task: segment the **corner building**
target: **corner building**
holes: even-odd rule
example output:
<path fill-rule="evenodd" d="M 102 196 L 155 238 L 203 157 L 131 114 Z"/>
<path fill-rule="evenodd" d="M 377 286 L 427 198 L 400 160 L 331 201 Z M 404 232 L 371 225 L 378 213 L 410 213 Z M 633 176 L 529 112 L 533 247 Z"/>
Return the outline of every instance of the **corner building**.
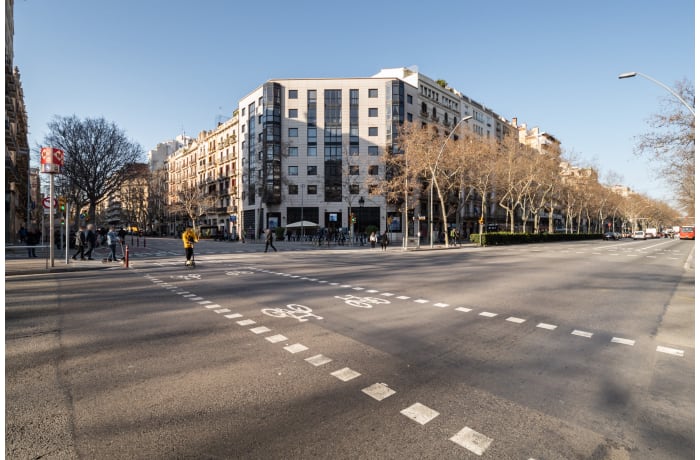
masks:
<path fill-rule="evenodd" d="M 382 233 L 386 228 L 400 239 L 404 227 L 402 212 L 371 190 L 372 176 L 384 177 L 385 168 L 381 159 L 384 152 L 398 153 L 397 140 L 400 125 L 405 121 L 443 124 L 448 133 L 465 115 L 475 116 L 470 128 L 481 135 L 501 138 L 510 127 L 507 122 L 487 109 L 482 109 L 485 115 L 476 116 L 477 104 L 445 85 L 440 85 L 409 68 L 385 69 L 373 77 L 334 79 L 270 79 L 238 102 L 241 185 L 241 230 L 247 238 L 258 237 L 265 228 L 286 227 L 304 220 L 332 230 L 351 230 L 354 235 L 373 225 Z M 416 233 L 419 229 L 410 224 L 409 235 Z M 305 231 L 307 235 L 315 231 L 315 227 Z M 417 208 L 416 213 L 424 214 L 423 210 Z"/>

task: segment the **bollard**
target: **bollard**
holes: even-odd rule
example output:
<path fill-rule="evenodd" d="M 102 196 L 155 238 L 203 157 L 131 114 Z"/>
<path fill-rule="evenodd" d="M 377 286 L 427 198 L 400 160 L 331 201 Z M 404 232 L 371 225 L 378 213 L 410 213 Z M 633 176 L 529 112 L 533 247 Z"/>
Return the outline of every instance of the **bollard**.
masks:
<path fill-rule="evenodd" d="M 143 242 L 143 247 L 146 248 L 146 238 L 144 235 Z"/>
<path fill-rule="evenodd" d="M 129 264 L 129 249 L 128 245 L 125 246 L 124 259 L 124 264 L 125 268 L 128 268 Z"/>

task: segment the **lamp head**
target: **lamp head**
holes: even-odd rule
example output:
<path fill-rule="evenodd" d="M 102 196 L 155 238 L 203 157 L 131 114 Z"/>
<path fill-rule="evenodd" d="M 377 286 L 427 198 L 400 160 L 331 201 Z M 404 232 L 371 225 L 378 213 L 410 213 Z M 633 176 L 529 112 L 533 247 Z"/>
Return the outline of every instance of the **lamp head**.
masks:
<path fill-rule="evenodd" d="M 630 78 L 635 77 L 637 74 L 637 72 L 626 72 L 628 73 L 623 73 L 619 75 L 618 76 L 619 79 Z"/>

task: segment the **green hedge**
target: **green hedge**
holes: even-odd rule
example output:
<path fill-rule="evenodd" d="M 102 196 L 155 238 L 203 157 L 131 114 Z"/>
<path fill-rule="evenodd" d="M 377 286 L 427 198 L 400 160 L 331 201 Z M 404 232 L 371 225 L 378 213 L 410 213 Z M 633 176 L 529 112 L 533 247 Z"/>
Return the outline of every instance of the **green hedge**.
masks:
<path fill-rule="evenodd" d="M 534 234 L 526 233 L 490 232 L 481 235 L 481 245 L 487 246 L 496 245 L 528 244 L 533 243 L 559 242 L 562 241 L 575 241 L 601 239 L 603 235 L 596 233 L 579 233 L 553 233 L 555 234 L 543 233 Z M 480 236 L 478 233 L 470 235 L 470 241 L 478 245 Z"/>

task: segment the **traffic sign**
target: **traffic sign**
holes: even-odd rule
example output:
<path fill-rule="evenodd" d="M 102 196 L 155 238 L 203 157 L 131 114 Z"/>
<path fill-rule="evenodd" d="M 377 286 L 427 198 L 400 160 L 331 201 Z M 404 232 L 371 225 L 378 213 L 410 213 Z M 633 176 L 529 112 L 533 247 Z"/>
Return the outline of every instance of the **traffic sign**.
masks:
<path fill-rule="evenodd" d="M 42 199 L 42 204 L 45 209 L 49 209 L 52 207 L 51 205 L 51 201 L 50 197 L 46 197 Z M 53 203 L 53 208 L 56 208 L 57 206 L 57 200 L 55 199 L 54 198 Z"/>

